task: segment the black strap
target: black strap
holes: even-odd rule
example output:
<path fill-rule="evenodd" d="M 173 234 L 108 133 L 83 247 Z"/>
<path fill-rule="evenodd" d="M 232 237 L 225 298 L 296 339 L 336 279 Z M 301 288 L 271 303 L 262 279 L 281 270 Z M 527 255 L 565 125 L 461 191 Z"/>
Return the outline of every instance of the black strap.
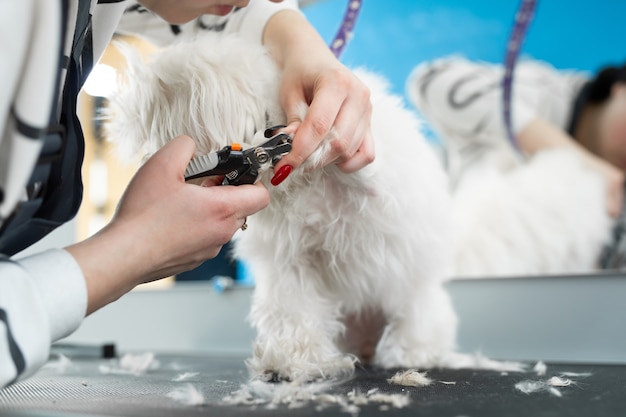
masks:
<path fill-rule="evenodd" d="M 78 210 L 82 197 L 82 179 L 81 172 L 84 153 L 84 137 L 81 125 L 77 115 L 77 98 L 81 88 L 92 69 L 93 63 L 92 34 L 90 7 L 91 0 L 80 0 L 76 28 L 74 35 L 72 51 L 69 61 L 61 105 L 60 125 L 65 127 L 65 137 L 61 145 L 62 157 L 52 163 L 50 177 L 47 184 L 48 188 L 40 211 L 38 215 L 61 224 L 73 218 Z"/>
<path fill-rule="evenodd" d="M 50 118 L 50 126 L 46 134 L 43 148 L 27 188 L 30 200 L 20 203 L 10 218 L 3 224 L 3 228 L 0 232 L 0 252 L 10 256 L 29 246 L 74 217 L 79 208 L 83 193 L 81 170 L 84 153 L 84 137 L 76 109 L 76 103 L 79 92 L 93 66 L 92 34 L 90 8 L 91 0 L 79 0 L 78 13 L 70 58 L 63 56 L 63 46 L 65 42 L 61 41 L 59 79 L 66 64 L 67 70 L 60 110 L 57 106 L 59 91 L 55 93 Z M 63 9 L 61 27 L 63 40 L 67 32 L 67 13 L 69 0 L 61 0 Z"/>

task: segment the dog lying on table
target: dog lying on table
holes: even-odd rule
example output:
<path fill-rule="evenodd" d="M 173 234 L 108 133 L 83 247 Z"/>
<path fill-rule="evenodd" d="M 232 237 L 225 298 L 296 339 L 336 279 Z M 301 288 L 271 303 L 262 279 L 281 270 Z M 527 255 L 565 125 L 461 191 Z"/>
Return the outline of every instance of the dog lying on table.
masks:
<path fill-rule="evenodd" d="M 452 259 L 451 210 L 446 177 L 436 155 L 421 133 L 419 119 L 404 107 L 401 99 L 388 93 L 385 79 L 362 69 L 354 71 L 370 88 L 373 107 L 372 126 L 376 149 L 376 160 L 360 171 L 346 175 L 335 166 L 318 167 L 333 138 L 329 136 L 299 170 L 294 171 L 280 186 L 269 186 L 270 170 L 260 174 L 260 180 L 267 184 L 272 199 L 268 207 L 250 218 L 248 229 L 235 238 L 235 256 L 249 264 L 256 283 L 249 317 L 257 332 L 248 366 L 254 376 L 267 380 L 311 380 L 351 376 L 357 360 L 388 368 L 458 366 L 458 357 L 454 353 L 457 318 L 443 284 L 449 275 Z M 131 153 L 149 156 L 178 134 L 190 135 L 197 142 L 197 156 L 216 151 L 234 142 L 242 142 L 244 149 L 268 140 L 263 133 L 270 127 L 287 123 L 279 101 L 280 72 L 265 49 L 231 35 L 210 34 L 159 52 L 148 65 L 130 55 L 129 82 L 113 101 L 108 129 L 111 140 L 121 142 Z M 307 112 L 303 103 L 302 118 Z"/>

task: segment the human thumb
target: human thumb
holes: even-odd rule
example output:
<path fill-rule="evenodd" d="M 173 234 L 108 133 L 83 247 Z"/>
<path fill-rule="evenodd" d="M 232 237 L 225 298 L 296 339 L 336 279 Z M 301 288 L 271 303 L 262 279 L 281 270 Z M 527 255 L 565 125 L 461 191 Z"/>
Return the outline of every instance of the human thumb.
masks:
<path fill-rule="evenodd" d="M 181 178 L 184 178 L 184 174 L 189 162 L 194 155 L 196 147 L 195 142 L 188 136 L 182 135 L 175 138 L 169 142 L 158 151 L 145 163 L 151 167 L 146 166 L 145 168 L 149 169 L 153 167 L 159 170 L 164 170 Z"/>

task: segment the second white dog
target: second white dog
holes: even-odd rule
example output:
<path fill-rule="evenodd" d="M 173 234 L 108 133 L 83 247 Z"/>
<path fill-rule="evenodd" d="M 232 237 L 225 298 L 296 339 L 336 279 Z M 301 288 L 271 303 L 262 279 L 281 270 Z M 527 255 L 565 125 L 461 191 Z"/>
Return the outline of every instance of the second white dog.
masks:
<path fill-rule="evenodd" d="M 364 70 L 355 72 L 371 88 L 373 105 L 372 126 L 376 149 L 376 161 L 356 173 L 345 174 L 334 166 L 315 169 L 333 139 L 329 136 L 312 157 L 277 188 L 268 184 L 269 172 L 261 177 L 272 193 L 269 206 L 248 220 L 249 228 L 236 239 L 236 255 L 249 264 L 256 283 L 250 319 L 258 332 L 249 364 L 253 374 L 268 378 L 295 380 L 340 377 L 352 374 L 356 357 L 383 367 L 425 367 L 441 365 L 455 348 L 456 317 L 443 283 L 450 273 L 452 261 L 451 210 L 445 174 L 429 144 L 424 140 L 416 116 L 404 108 L 401 98 L 388 94 L 385 80 Z M 176 136 L 186 133 L 197 141 L 197 155 L 215 151 L 234 141 L 256 146 L 265 139 L 256 133 L 287 122 L 279 101 L 280 73 L 265 49 L 231 36 L 209 34 L 193 42 L 179 44 L 158 54 L 148 65 L 135 58 L 130 71 L 130 83 L 115 100 L 110 128 L 112 139 L 130 146 L 130 152 L 148 156 Z"/>

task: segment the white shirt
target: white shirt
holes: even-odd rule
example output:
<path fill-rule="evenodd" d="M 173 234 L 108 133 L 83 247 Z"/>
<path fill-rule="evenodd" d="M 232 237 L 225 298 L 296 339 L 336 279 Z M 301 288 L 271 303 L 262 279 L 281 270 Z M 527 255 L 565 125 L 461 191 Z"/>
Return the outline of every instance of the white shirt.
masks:
<path fill-rule="evenodd" d="M 24 120 L 31 126 L 42 129 L 47 127 L 58 61 L 58 44 L 62 41 L 66 57 L 70 53 L 79 0 L 69 0 L 67 35 L 62 38 L 58 24 L 60 13 L 59 2 L 44 0 L 19 0 L 6 3 L 0 16 L 0 40 L 3 46 L 0 52 L 0 189 L 12 195 L 0 200 L 0 222 L 9 215 L 17 202 L 24 197 L 24 189 L 40 150 L 35 141 L 23 137 L 16 127 L 16 119 Z M 84 318 L 87 305 L 87 294 L 83 275 L 79 266 L 67 251 L 56 249 L 18 260 L 0 256 L 0 387 L 31 374 L 48 359 L 51 343 L 70 334 L 78 327 Z M 248 7 L 235 12 L 226 18 L 207 16 L 185 25 L 173 27 L 133 2 L 125 0 L 101 2 L 91 0 L 94 60 L 99 58 L 116 31 L 141 34 L 161 45 L 167 44 L 180 36 L 191 36 L 208 28 L 231 32 L 236 31 L 256 42 L 261 42 L 263 30 L 270 17 L 281 9 L 298 9 L 296 0 L 273 3 L 266 0 L 252 0 Z"/>
<path fill-rule="evenodd" d="M 479 162 L 484 154 L 496 152 L 512 154 L 513 149 L 507 138 L 502 109 L 502 88 L 503 66 L 472 61 L 460 57 L 452 56 L 421 64 L 414 69 L 407 82 L 407 93 L 412 101 L 435 131 L 445 146 L 448 167 L 453 185 L 470 164 Z M 546 63 L 529 60 L 519 60 L 514 72 L 511 107 L 513 133 L 517 136 L 534 118 L 539 117 L 565 130 L 569 124 L 574 101 L 588 77 L 586 73 L 575 71 L 558 71 Z"/>

